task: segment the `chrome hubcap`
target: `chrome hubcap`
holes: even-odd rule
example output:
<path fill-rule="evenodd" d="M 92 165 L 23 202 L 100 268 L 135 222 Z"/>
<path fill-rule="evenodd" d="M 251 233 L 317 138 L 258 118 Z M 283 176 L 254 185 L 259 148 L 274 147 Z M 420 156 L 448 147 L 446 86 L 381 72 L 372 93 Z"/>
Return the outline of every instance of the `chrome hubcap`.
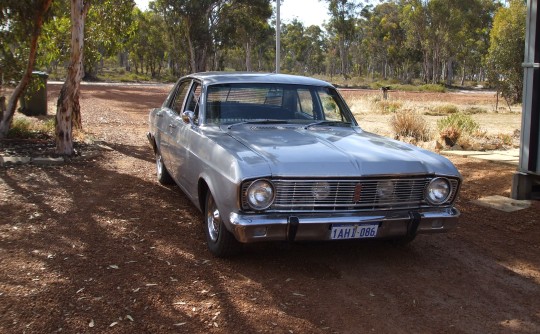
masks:
<path fill-rule="evenodd" d="M 162 158 L 160 154 L 158 152 L 156 155 L 156 168 L 157 174 L 159 177 L 162 173 L 162 169 L 163 167 L 162 162 Z"/>
<path fill-rule="evenodd" d="M 213 242 L 217 241 L 218 236 L 219 232 L 219 228 L 221 220 L 219 211 L 216 206 L 213 200 L 214 199 L 210 197 L 207 210 L 207 225 L 208 233 L 210 238 Z"/>

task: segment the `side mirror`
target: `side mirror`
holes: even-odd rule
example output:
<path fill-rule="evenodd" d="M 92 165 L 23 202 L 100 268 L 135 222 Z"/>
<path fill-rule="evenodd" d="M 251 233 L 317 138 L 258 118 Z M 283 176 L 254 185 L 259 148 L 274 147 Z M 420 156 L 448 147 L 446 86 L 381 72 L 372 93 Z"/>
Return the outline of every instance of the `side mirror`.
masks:
<path fill-rule="evenodd" d="M 189 124 L 193 126 L 195 125 L 194 122 L 195 114 L 193 111 L 187 110 L 182 113 L 182 119 L 184 123 Z"/>

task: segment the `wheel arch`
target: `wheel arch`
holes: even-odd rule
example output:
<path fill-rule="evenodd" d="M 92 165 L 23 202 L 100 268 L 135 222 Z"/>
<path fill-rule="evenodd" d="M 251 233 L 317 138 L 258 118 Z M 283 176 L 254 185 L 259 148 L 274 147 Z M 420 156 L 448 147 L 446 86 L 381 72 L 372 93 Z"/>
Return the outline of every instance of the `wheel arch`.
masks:
<path fill-rule="evenodd" d="M 206 197 L 208 192 L 211 192 L 210 188 L 207 183 L 205 179 L 201 177 L 198 182 L 198 202 L 201 212 L 204 212 L 206 204 Z"/>

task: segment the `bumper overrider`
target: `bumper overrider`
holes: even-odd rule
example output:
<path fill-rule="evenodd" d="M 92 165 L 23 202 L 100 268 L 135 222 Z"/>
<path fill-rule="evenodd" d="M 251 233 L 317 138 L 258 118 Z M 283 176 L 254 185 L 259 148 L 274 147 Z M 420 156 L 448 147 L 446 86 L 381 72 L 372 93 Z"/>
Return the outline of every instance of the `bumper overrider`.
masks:
<path fill-rule="evenodd" d="M 460 214 L 459 210 L 453 207 L 444 208 L 391 211 L 379 211 L 360 213 L 294 213 L 252 214 L 230 213 L 229 220 L 231 231 L 240 242 L 246 243 L 262 241 L 305 241 L 332 240 L 332 230 L 334 226 L 361 226 L 365 225 L 378 226 L 376 234 L 365 238 L 378 239 L 389 239 L 410 236 L 423 233 L 436 233 L 445 232 L 452 229 L 457 225 Z"/>

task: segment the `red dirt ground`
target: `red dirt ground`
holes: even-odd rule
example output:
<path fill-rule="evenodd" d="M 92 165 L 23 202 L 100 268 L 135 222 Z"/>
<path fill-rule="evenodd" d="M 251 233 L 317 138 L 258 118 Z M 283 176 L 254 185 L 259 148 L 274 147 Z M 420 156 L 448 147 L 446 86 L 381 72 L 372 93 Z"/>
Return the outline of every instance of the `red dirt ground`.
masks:
<path fill-rule="evenodd" d="M 530 208 L 512 213 L 501 212 L 474 205 L 471 200 L 490 195 L 509 195 L 514 167 L 467 158 L 450 157 L 464 175 L 464 182 L 457 206 L 463 213 L 459 227 L 449 234 L 420 236 L 408 247 L 395 247 L 383 242 L 302 243 L 285 250 L 273 244 L 249 245 L 241 256 L 226 260 L 213 258 L 206 249 L 201 216 L 177 187 L 161 187 L 155 179 L 153 155 L 145 137 L 148 109 L 161 104 L 169 87 L 157 86 L 114 86 L 84 85 L 82 95 L 82 116 L 86 132 L 113 149 L 92 159 L 80 160 L 54 167 L 18 166 L 0 169 L 0 333 L 7 333 L 434 333 L 540 333 L 540 203 L 535 201 Z M 49 85 L 49 104 L 54 106 L 60 85 Z"/>

